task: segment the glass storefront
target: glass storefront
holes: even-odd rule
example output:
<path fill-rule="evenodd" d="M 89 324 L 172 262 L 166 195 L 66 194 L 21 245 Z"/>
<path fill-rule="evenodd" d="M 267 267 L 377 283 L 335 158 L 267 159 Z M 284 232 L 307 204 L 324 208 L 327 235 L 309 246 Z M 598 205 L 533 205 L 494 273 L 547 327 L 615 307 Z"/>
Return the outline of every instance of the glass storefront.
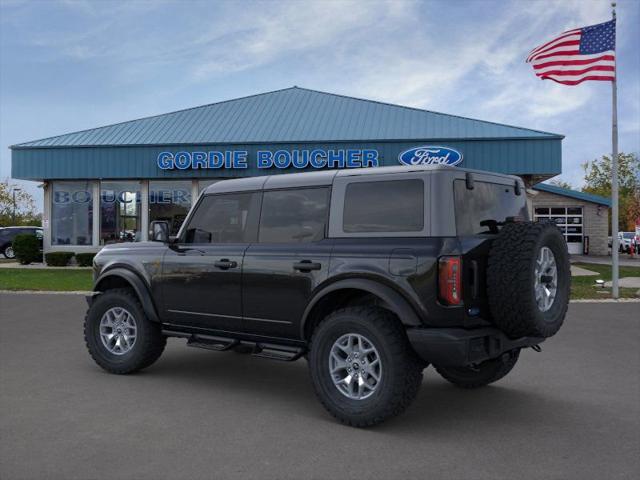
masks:
<path fill-rule="evenodd" d="M 92 245 L 93 221 L 93 205 L 92 182 L 54 182 L 52 192 L 51 219 L 51 245 Z"/>
<path fill-rule="evenodd" d="M 149 181 L 149 222 L 157 220 L 167 221 L 169 224 L 170 235 L 177 235 L 179 230 L 187 215 L 192 204 L 192 181 L 189 180 L 185 181 Z"/>
<path fill-rule="evenodd" d="M 140 240 L 141 222 L 141 201 L 140 182 L 132 181 L 116 182 L 102 182 L 100 188 L 100 245 L 105 244 Z"/>
<path fill-rule="evenodd" d="M 201 193 L 204 189 L 213 184 L 221 180 L 219 179 L 208 179 L 204 180 L 199 180 L 198 183 L 198 193 Z"/>
<path fill-rule="evenodd" d="M 58 181 L 50 181 L 50 238 L 49 247 L 58 246 L 69 246 L 69 251 L 74 247 L 82 246 L 92 248 L 113 243 L 142 241 L 151 221 L 157 220 L 168 221 L 171 235 L 177 235 L 196 199 L 192 197 L 195 192 L 200 193 L 208 186 L 220 179 L 206 179 L 194 181 L 190 180 L 150 180 Z"/>

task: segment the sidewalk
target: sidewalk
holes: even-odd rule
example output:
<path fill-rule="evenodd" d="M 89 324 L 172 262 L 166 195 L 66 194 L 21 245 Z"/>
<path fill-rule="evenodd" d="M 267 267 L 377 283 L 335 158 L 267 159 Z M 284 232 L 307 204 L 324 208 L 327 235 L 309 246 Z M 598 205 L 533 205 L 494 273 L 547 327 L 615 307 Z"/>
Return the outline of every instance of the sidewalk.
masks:
<path fill-rule="evenodd" d="M 26 265 L 22 265 L 16 261 L 14 262 L 0 262 L 0 269 L 40 269 L 67 270 L 71 269 L 84 270 L 90 269 L 93 267 L 82 267 L 75 265 L 63 267 L 59 267 L 49 266 L 43 263 L 34 263 Z"/>
<path fill-rule="evenodd" d="M 588 263 L 604 265 L 611 265 L 611 256 L 580 255 L 571 255 L 571 263 Z M 619 266 L 625 266 L 640 267 L 640 257 L 636 256 L 632 258 L 627 254 L 619 254 Z"/>

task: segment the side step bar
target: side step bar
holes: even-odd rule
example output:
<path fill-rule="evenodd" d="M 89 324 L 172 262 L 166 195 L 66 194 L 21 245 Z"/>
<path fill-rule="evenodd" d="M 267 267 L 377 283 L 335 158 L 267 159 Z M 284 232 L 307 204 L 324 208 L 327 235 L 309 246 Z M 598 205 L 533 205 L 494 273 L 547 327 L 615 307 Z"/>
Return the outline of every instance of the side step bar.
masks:
<path fill-rule="evenodd" d="M 198 334 L 193 334 L 168 330 L 162 330 L 163 334 L 170 337 L 179 337 L 187 339 L 187 346 L 217 351 L 223 351 L 233 349 L 237 347 L 243 347 L 249 350 L 252 356 L 260 357 L 284 361 L 293 361 L 298 359 L 306 353 L 306 349 L 299 347 L 259 342 L 241 341 L 237 339 L 208 335 Z"/>
<path fill-rule="evenodd" d="M 218 351 L 223 351 L 228 350 L 240 344 L 238 340 L 214 336 L 204 335 L 197 334 L 199 335 L 192 335 L 188 338 L 187 345 L 192 347 L 208 349 Z"/>

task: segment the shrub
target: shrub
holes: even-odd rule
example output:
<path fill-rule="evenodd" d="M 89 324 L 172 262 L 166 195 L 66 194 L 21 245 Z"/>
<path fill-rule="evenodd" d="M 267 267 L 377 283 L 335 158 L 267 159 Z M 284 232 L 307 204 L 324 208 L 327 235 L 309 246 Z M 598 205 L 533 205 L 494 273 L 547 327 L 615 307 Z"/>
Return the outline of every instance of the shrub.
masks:
<path fill-rule="evenodd" d="M 75 254 L 72 252 L 50 252 L 45 254 L 45 258 L 47 265 L 52 266 L 58 266 L 63 267 L 68 265 L 71 259 Z"/>
<path fill-rule="evenodd" d="M 35 234 L 18 234 L 13 240 L 12 244 L 16 257 L 20 264 L 26 265 L 36 261 L 41 261 L 42 257 L 40 251 L 39 242 Z"/>
<path fill-rule="evenodd" d="M 93 258 L 95 257 L 96 253 L 76 253 L 75 256 L 77 262 L 79 266 L 85 267 L 89 267 L 92 266 Z"/>

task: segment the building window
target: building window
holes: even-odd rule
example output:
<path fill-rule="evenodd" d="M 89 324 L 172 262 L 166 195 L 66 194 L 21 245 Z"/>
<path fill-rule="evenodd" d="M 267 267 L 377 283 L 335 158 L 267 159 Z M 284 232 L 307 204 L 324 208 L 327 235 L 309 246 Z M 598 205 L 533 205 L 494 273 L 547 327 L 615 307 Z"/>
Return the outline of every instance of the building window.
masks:
<path fill-rule="evenodd" d="M 93 219 L 93 203 L 92 186 L 90 182 L 54 182 L 52 190 L 51 231 L 51 245 L 92 245 Z"/>
<path fill-rule="evenodd" d="M 269 191 L 264 192 L 259 231 L 259 242 L 272 243 L 293 243 L 308 242 L 320 240 L 324 237 L 329 201 L 329 190 L 325 188 L 309 188 L 305 189 L 296 189 Z"/>
<path fill-rule="evenodd" d="M 192 204 L 192 199 L 191 188 L 192 184 L 190 180 L 187 181 L 149 181 L 149 222 L 160 220 L 169 222 L 170 235 L 177 235 L 187 215 Z"/>
<path fill-rule="evenodd" d="M 222 179 L 208 179 L 204 180 L 199 180 L 198 183 L 198 191 L 199 193 L 209 186 L 220 181 Z"/>
<path fill-rule="evenodd" d="M 100 210 L 101 220 L 100 243 L 105 244 L 140 240 L 141 205 L 140 182 L 128 181 L 124 182 L 102 182 L 100 194 Z"/>

